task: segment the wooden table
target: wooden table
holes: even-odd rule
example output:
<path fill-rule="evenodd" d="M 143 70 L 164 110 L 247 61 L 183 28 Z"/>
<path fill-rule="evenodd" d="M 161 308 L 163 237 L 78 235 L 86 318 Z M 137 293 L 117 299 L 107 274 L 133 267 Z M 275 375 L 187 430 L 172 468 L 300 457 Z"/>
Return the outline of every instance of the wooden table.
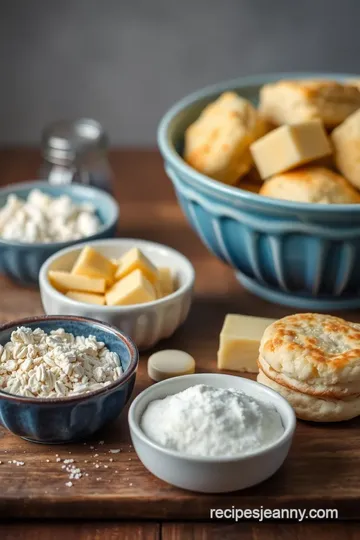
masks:
<path fill-rule="evenodd" d="M 219 539 L 226 538 L 268 540 L 278 538 L 351 539 L 360 538 L 359 527 L 356 522 L 302 523 L 241 523 L 209 522 L 209 509 L 220 507 L 254 508 L 262 506 L 272 508 L 337 508 L 342 519 L 360 519 L 360 433 L 358 420 L 333 426 L 299 423 L 291 452 L 285 464 L 275 476 L 259 486 L 238 493 L 226 495 L 198 495 L 173 488 L 150 475 L 138 460 L 130 444 L 125 412 L 116 423 L 106 429 L 86 445 L 71 445 L 52 447 L 32 444 L 21 440 L 0 428 L 0 517 L 0 539 L 117 539 Z M 176 202 L 171 185 L 164 174 L 160 155 L 151 151 L 116 151 L 110 156 L 116 175 L 115 194 L 121 205 L 119 235 L 126 237 L 139 237 L 167 244 L 183 252 L 194 264 L 197 273 L 194 304 L 188 321 L 171 339 L 157 347 L 184 348 L 196 358 L 198 371 L 215 371 L 219 331 L 226 313 L 234 312 L 278 318 L 291 312 L 287 309 L 267 303 L 249 294 L 239 286 L 231 270 L 208 253 L 186 222 Z M 38 290 L 20 288 L 1 277 L 0 321 L 5 321 L 43 313 Z M 37 150 L 0 150 L 0 183 L 4 184 L 35 178 L 40 161 Z M 70 489 L 66 487 L 67 476 L 56 457 L 73 459 L 87 474 Z M 136 386 L 136 394 L 150 384 L 146 371 L 147 354 L 142 354 Z M 25 465 L 18 468 L 8 460 L 23 460 Z M 121 448 L 120 454 L 109 455 L 110 448 Z M 345 313 L 349 317 L 356 320 L 356 314 Z"/>

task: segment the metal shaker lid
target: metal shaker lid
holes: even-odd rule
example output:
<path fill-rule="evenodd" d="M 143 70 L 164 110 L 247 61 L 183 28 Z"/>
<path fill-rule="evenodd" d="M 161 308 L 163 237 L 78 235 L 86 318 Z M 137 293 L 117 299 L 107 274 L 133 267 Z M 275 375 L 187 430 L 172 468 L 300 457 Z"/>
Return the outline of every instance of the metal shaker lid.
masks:
<path fill-rule="evenodd" d="M 42 134 L 42 149 L 44 157 L 51 161 L 73 161 L 82 156 L 90 152 L 106 151 L 109 143 L 107 135 L 99 122 L 89 118 L 83 118 L 72 121 L 65 120 L 54 122 L 45 127 Z"/>

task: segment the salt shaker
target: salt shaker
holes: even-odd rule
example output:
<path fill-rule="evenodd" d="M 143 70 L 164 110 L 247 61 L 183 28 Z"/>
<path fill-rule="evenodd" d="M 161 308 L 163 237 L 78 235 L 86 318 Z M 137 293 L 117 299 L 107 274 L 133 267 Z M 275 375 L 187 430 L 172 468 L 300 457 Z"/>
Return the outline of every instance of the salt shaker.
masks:
<path fill-rule="evenodd" d="M 108 138 L 103 128 L 97 121 L 87 118 L 83 118 L 73 121 L 61 121 L 55 122 L 44 128 L 42 135 L 42 153 L 44 161 L 39 174 L 41 179 L 53 184 L 64 184 L 77 183 L 89 185 L 111 192 L 112 172 L 107 157 L 107 152 L 109 143 Z"/>

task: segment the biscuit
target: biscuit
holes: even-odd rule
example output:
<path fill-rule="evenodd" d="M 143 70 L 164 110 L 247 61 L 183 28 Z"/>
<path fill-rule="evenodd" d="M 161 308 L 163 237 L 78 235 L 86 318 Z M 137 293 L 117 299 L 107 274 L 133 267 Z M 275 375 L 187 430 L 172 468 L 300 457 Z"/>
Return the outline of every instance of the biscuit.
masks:
<path fill-rule="evenodd" d="M 360 195 L 346 179 L 338 174 L 330 170 L 323 167 L 303 167 L 276 175 L 265 182 L 261 188 L 259 193 L 264 196 L 278 199 L 309 203 L 336 204 L 351 204 L 360 203 Z"/>
<path fill-rule="evenodd" d="M 335 422 L 348 420 L 356 417 L 360 415 L 360 397 L 354 397 L 346 399 L 327 399 L 310 396 L 282 386 L 268 377 L 260 370 L 257 379 L 258 382 L 273 389 L 285 398 L 294 409 L 297 417 L 303 420 L 318 422 Z"/>
<path fill-rule="evenodd" d="M 264 85 L 260 92 L 260 100 L 259 111 L 268 121 L 276 125 L 299 122 L 315 119 L 321 119 L 327 127 L 331 128 L 337 126 L 356 110 L 360 107 L 360 88 L 349 83 L 343 84 L 339 82 L 327 80 L 282 80 L 277 82 Z"/>
<path fill-rule="evenodd" d="M 340 171 L 352 184 L 358 188 L 360 188 L 360 109 L 359 109 L 345 120 L 341 125 L 334 129 L 331 135 L 334 151 L 334 158 L 337 167 Z"/>
<path fill-rule="evenodd" d="M 360 324 L 349 322 L 337 317 L 321 314 L 306 313 L 288 316 L 273 323 L 266 329 L 260 343 L 259 354 L 276 372 L 282 373 L 288 377 L 312 385 L 328 386 L 335 385 L 351 385 L 360 384 Z"/>
<path fill-rule="evenodd" d="M 267 130 L 267 126 L 251 103 L 233 92 L 225 92 L 217 100 L 206 107 L 196 121 L 188 127 L 185 133 L 185 139 L 184 158 L 186 162 L 200 172 L 225 183 L 233 185 L 250 170 L 253 164 L 249 149 L 250 144 L 255 140 L 263 135 Z"/>
<path fill-rule="evenodd" d="M 292 378 L 281 372 L 276 371 L 260 356 L 258 359 L 258 367 L 266 376 L 275 382 L 288 389 L 292 390 L 315 397 L 335 399 L 341 399 L 352 396 L 360 396 L 360 386 L 358 382 L 345 384 L 346 385 L 339 384 L 327 385 L 317 380 L 305 382 Z"/>

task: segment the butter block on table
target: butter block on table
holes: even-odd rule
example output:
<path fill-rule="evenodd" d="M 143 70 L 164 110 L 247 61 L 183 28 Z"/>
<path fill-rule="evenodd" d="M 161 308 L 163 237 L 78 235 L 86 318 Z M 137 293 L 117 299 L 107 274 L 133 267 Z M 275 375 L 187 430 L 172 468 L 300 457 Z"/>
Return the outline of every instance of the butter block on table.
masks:
<path fill-rule="evenodd" d="M 81 292 L 75 291 L 68 291 L 66 294 L 67 297 L 74 300 L 81 302 L 99 305 L 105 305 L 105 297 L 104 295 L 88 293 Z"/>
<path fill-rule="evenodd" d="M 330 143 L 323 125 L 320 120 L 314 120 L 296 124 L 284 125 L 272 131 L 256 141 L 249 147 L 257 168 L 263 180 L 273 175 L 277 174 L 331 154 L 332 150 Z"/>
<path fill-rule="evenodd" d="M 119 259 L 119 265 L 116 271 L 115 276 L 115 280 L 120 280 L 125 277 L 131 273 L 135 270 L 140 270 L 148 281 L 153 284 L 157 281 L 158 277 L 158 270 L 146 256 L 142 253 L 140 249 L 136 248 L 132 248 Z"/>
<path fill-rule="evenodd" d="M 71 273 L 62 271 L 49 271 L 48 277 L 53 286 L 62 292 L 66 292 L 70 290 L 82 291 L 86 292 L 95 293 L 104 293 L 106 286 L 106 280 L 102 278 L 92 278 L 85 276 L 79 275 L 75 275 Z"/>
<path fill-rule="evenodd" d="M 107 285 L 111 285 L 114 281 L 114 277 L 117 267 L 111 261 L 95 250 L 91 246 L 86 246 L 81 252 L 74 265 L 72 270 L 72 274 L 77 275 L 86 276 L 94 278 L 102 278 L 106 280 Z"/>
<path fill-rule="evenodd" d="M 156 294 L 153 286 L 138 268 L 131 273 L 113 285 L 106 294 L 106 302 L 108 306 L 123 305 L 131 305 L 149 302 L 156 300 Z"/>
<path fill-rule="evenodd" d="M 217 366 L 221 370 L 230 370 L 243 372 L 258 373 L 257 361 L 259 353 L 260 340 L 266 328 L 275 321 L 275 319 L 261 318 L 242 315 L 228 314 L 225 319 L 220 335 Z"/>

